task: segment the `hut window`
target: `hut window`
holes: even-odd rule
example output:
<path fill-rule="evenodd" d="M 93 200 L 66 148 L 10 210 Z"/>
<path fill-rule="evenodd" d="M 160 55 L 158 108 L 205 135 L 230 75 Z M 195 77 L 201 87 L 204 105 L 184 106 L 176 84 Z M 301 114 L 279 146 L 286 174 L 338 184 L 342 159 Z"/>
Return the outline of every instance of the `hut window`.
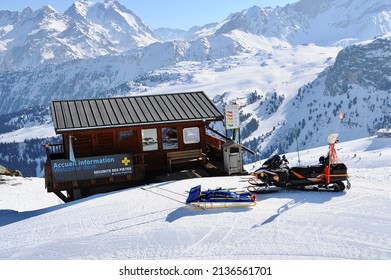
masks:
<path fill-rule="evenodd" d="M 133 135 L 133 131 L 131 130 L 127 131 L 120 131 L 119 134 L 119 140 L 122 141 L 126 140 L 132 137 Z"/>
<path fill-rule="evenodd" d="M 176 149 L 178 149 L 178 144 L 177 129 L 174 127 L 165 127 L 161 129 L 162 134 L 163 150 Z"/>
<path fill-rule="evenodd" d="M 190 127 L 188 128 L 184 128 L 183 131 L 183 135 L 184 143 L 187 144 L 199 143 L 200 141 L 200 137 L 199 128 L 197 127 Z"/>
<path fill-rule="evenodd" d="M 151 151 L 158 150 L 157 130 L 158 129 L 142 129 L 142 141 L 143 151 Z"/>

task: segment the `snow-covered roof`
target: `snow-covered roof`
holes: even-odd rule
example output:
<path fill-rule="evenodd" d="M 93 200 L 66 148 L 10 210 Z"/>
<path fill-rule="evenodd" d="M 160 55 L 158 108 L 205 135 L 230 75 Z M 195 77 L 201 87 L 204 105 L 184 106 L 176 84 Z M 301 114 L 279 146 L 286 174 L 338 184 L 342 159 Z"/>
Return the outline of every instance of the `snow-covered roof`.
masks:
<path fill-rule="evenodd" d="M 382 128 L 384 129 L 379 129 L 376 133 L 378 137 L 391 137 L 391 129 L 389 128 Z"/>

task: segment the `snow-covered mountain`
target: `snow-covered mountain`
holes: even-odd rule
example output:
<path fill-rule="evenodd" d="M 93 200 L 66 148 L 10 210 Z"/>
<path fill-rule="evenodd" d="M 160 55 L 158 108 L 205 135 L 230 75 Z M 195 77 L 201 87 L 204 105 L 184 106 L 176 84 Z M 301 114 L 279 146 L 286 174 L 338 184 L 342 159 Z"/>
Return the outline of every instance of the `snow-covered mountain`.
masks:
<path fill-rule="evenodd" d="M 227 35 L 218 35 L 187 42 L 183 41 L 159 43 L 155 43 L 137 51 L 132 51 L 117 55 L 104 56 L 87 60 L 76 60 L 61 64 L 44 65 L 33 68 L 10 72 L 0 72 L 0 111 L 4 114 L 39 105 L 48 106 L 51 100 L 68 98 L 91 98 L 100 96 L 128 94 L 130 92 L 146 91 L 141 82 L 151 71 L 159 69 L 175 69 L 180 62 L 189 62 L 213 64 L 219 65 L 218 59 L 229 59 L 236 55 L 261 53 L 290 45 L 283 41 L 257 36 L 241 32 L 233 32 Z M 201 72 L 208 70 L 200 68 Z M 123 85 L 130 85 L 130 88 Z"/>
<path fill-rule="evenodd" d="M 391 87 L 391 35 L 386 35 L 372 41 L 349 46 L 338 53 L 334 64 L 326 69 L 312 82 L 300 87 L 292 100 L 280 90 L 268 95 L 253 94 L 243 105 L 243 114 L 252 116 L 257 113 L 258 118 L 253 118 L 253 127 L 255 122 L 257 129 L 244 141 L 254 142 L 252 149 L 262 149 L 264 156 L 276 150 L 285 152 L 295 150 L 299 147 L 312 148 L 320 145 L 327 139 L 327 135 L 336 130 L 341 133 L 341 137 L 345 140 L 350 140 L 375 134 L 378 129 L 391 126 L 391 103 L 390 99 Z M 342 123 L 339 119 L 339 115 L 342 111 L 343 117 Z"/>
<path fill-rule="evenodd" d="M 52 136 L 47 130 L 49 117 L 32 118 L 34 112 L 47 110 L 50 101 L 54 99 L 88 98 L 123 95 L 204 90 L 222 110 L 224 103 L 236 100 L 241 104 L 242 142 L 258 154 L 245 160 L 250 162 L 260 156 L 266 157 L 275 150 L 283 152 L 322 145 L 328 134 L 338 126 L 337 112 L 342 111 L 345 116 L 339 129 L 347 139 L 372 135 L 377 128 L 390 126 L 388 96 L 390 92 L 390 35 L 377 36 L 379 32 L 389 30 L 390 5 L 376 0 L 364 1 L 311 1 L 303 0 L 294 4 L 272 9 L 255 7 L 229 16 L 226 20 L 191 29 L 185 35 L 193 40 L 172 40 L 165 42 L 155 42 L 154 33 L 131 12 L 117 2 L 94 3 L 86 1 L 75 2 L 64 14 L 58 13 L 48 6 L 35 12 L 28 8 L 21 12 L 1 12 L 0 25 L 0 58 L 2 62 L 13 61 L 10 46 L 21 44 L 12 51 L 20 49 L 19 70 L 0 72 L 0 142 L 22 141 L 16 134 L 28 136 L 20 125 L 25 118 L 34 119 L 43 136 Z M 35 55 L 37 63 L 27 66 L 35 45 L 22 45 L 22 41 L 30 42 L 30 38 L 45 54 L 61 52 L 47 60 L 42 60 L 42 54 Z M 344 45 L 363 39 L 368 41 L 349 46 L 343 49 Z M 343 18 L 351 18 L 350 24 L 340 24 Z M 120 43 L 124 40 L 133 40 L 134 44 L 128 41 L 127 49 Z M 45 40 L 39 42 L 37 35 L 43 32 Z M 63 46 L 69 47 L 70 53 L 64 52 Z M 15 154 L 20 154 L 20 147 L 15 147 Z M 322 32 L 325 25 L 331 32 Z M 32 128 L 35 123 L 29 122 L 27 127 Z M 222 123 L 214 128 L 222 130 Z M 6 159 L 7 155 L 1 154 L 0 159 Z M 385 20 L 377 20 L 381 14 Z M 58 61 L 67 62 L 45 64 Z"/>
<path fill-rule="evenodd" d="M 391 67 L 386 58 L 391 46 L 389 35 L 368 42 L 351 46 L 340 51 L 340 48 L 320 47 L 313 45 L 291 46 L 283 41 L 241 33 L 237 30 L 236 35 L 241 37 L 242 43 L 240 48 L 248 51 L 225 56 L 221 45 L 215 49 L 221 53 L 211 61 L 206 57 L 214 53 L 214 49 L 207 39 L 194 41 L 190 44 L 183 42 L 160 43 L 149 46 L 143 56 L 108 56 L 88 61 L 77 61 L 54 66 L 48 72 L 48 67 L 36 68 L 29 72 L 15 73 L 13 87 L 7 91 L 13 93 L 1 95 L 4 106 L 1 110 L 10 110 L 9 122 L 3 117 L 5 125 L 11 126 L 16 114 L 25 114 L 25 109 L 19 113 L 11 112 L 21 108 L 48 104 L 52 99 L 63 98 L 63 91 L 71 92 L 67 98 L 90 97 L 144 93 L 177 92 L 203 89 L 222 110 L 225 103 L 236 100 L 241 104 L 242 131 L 240 140 L 259 155 L 245 159 L 250 162 L 260 156 L 266 157 L 275 150 L 285 152 L 295 150 L 299 144 L 300 148 L 316 147 L 323 144 L 328 134 L 332 132 L 338 127 L 343 141 L 371 135 L 380 128 L 389 126 L 389 97 L 390 87 L 387 83 Z M 24 133 L 18 125 L 12 129 L 7 129 L 1 138 L 7 142 L 12 141 L 17 133 Z M 42 81 L 36 86 L 35 95 L 22 95 L 28 88 L 19 86 L 32 80 Z M 148 65 L 145 61 L 153 61 L 149 68 L 131 73 L 125 65 L 132 69 L 131 65 Z M 164 53 L 172 55 L 163 57 L 158 54 L 163 45 L 166 49 Z M 338 113 L 343 112 L 345 117 L 339 126 Z M 335 85 L 339 85 L 346 90 L 335 91 Z M 47 126 L 43 126 L 43 135 L 47 135 Z M 204 42 L 203 48 L 193 46 Z M 77 81 L 82 77 L 87 82 L 81 83 Z M 101 88 L 110 88 L 110 91 L 102 91 Z M 225 51 L 238 49 L 226 47 Z M 52 92 L 46 96 L 41 92 Z M 45 75 L 45 81 L 38 78 Z M 187 56 L 192 56 L 192 61 L 188 60 Z M 46 123 L 38 121 L 41 126 Z M 194 50 L 205 50 L 201 53 Z M 223 129 L 218 125 L 215 129 Z"/>
<path fill-rule="evenodd" d="M 27 8 L 20 12 L 0 11 L 0 71 L 10 71 L 27 68 L 49 63 L 63 63 L 70 60 L 92 58 L 104 55 L 120 53 L 135 48 L 146 46 L 157 41 L 153 30 L 143 23 L 139 17 L 116 1 L 106 1 L 102 3 L 96 3 L 85 0 L 76 2 L 64 13 L 58 12 L 50 6 L 45 6 L 37 11 Z"/>
<path fill-rule="evenodd" d="M 211 27 L 205 26 L 204 28 L 196 30 L 195 34 L 201 36 L 212 33 L 216 34 L 225 34 L 235 30 L 242 30 L 253 34 L 284 39 L 294 45 L 301 44 L 312 43 L 323 46 L 336 45 L 346 45 L 353 42 L 357 42 L 372 38 L 377 35 L 391 31 L 391 2 L 380 0 L 354 0 L 302 0 L 293 4 L 289 4 L 283 7 L 270 8 L 261 8 L 257 6 L 232 14 L 225 20 L 219 24 Z"/>
<path fill-rule="evenodd" d="M 213 35 L 228 34 L 232 31 L 237 30 L 268 37 L 275 37 L 286 40 L 293 45 L 309 43 L 325 46 L 335 44 L 344 46 L 356 42 L 372 38 L 377 35 L 391 31 L 391 4 L 380 0 L 339 1 L 335 0 L 303 0 L 283 7 L 269 8 L 261 8 L 257 6 L 232 14 L 225 20 L 219 23 L 210 23 L 200 27 L 196 26 L 187 31 L 164 28 L 157 29 L 156 33 L 131 11 L 116 1 L 108 1 L 95 3 L 87 0 L 76 1 L 65 13 L 59 13 L 48 5 L 36 11 L 27 8 L 20 12 L 0 11 L 0 71 L 15 70 L 28 67 L 32 67 L 45 63 L 60 63 L 76 59 L 94 58 L 103 55 L 116 54 L 138 47 L 144 47 L 159 40 L 175 40 L 180 39 L 188 41 Z"/>
<path fill-rule="evenodd" d="M 189 32 L 181 29 L 177 29 L 167 28 L 161 27 L 163 28 L 158 28 L 154 30 L 155 33 L 161 41 L 166 41 L 185 40 L 186 37 L 188 33 Z"/>
<path fill-rule="evenodd" d="M 207 24 L 200 27 L 196 26 L 185 32 L 176 32 L 165 28 L 162 38 L 172 39 L 175 33 L 175 38 L 187 40 L 208 36 L 215 34 L 227 34 L 234 30 L 239 30 L 258 35 L 269 37 L 276 37 L 285 40 L 294 45 L 312 43 L 323 46 L 337 45 L 338 46 L 346 46 L 355 42 L 360 42 L 391 31 L 391 4 L 386 1 L 378 0 L 373 0 L 369 1 L 365 0 L 303 0 L 281 7 L 277 6 L 276 8 L 254 6 L 248 9 L 229 15 L 223 22 Z"/>

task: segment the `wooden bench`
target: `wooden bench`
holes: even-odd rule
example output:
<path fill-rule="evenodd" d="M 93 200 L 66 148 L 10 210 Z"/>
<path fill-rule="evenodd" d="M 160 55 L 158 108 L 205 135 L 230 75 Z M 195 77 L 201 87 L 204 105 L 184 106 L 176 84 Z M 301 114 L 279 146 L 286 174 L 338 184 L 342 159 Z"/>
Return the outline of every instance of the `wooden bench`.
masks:
<path fill-rule="evenodd" d="M 178 151 L 168 152 L 167 155 L 167 163 L 171 172 L 173 163 L 174 164 L 187 163 L 198 162 L 202 162 L 204 166 L 206 163 L 206 157 L 204 153 L 203 153 L 201 149 L 196 149 L 192 150 L 188 150 Z"/>

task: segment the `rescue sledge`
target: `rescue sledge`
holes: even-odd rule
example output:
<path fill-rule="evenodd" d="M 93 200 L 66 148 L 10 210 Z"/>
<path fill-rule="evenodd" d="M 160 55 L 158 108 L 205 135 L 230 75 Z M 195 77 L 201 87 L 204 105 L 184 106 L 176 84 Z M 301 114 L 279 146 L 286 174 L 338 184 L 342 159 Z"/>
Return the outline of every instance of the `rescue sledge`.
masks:
<path fill-rule="evenodd" d="M 220 188 L 211 190 L 211 189 L 206 190 L 202 192 L 200 184 L 192 188 L 189 192 L 186 202 L 187 205 L 197 208 L 202 209 L 227 208 L 247 207 L 256 206 L 256 195 L 248 191 L 242 191 L 238 192 Z"/>

